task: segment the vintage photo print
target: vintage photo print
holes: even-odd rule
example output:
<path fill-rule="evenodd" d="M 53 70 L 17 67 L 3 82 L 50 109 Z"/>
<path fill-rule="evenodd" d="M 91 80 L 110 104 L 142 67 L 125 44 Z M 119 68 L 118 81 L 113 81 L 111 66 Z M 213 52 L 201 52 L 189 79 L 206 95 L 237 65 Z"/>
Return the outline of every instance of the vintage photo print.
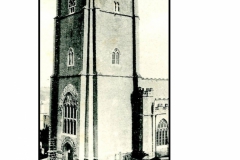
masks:
<path fill-rule="evenodd" d="M 40 0 L 40 98 L 39 159 L 48 160 L 155 160 L 170 160 L 170 126 L 169 117 L 170 113 L 169 92 L 169 0 L 44 0 Z"/>

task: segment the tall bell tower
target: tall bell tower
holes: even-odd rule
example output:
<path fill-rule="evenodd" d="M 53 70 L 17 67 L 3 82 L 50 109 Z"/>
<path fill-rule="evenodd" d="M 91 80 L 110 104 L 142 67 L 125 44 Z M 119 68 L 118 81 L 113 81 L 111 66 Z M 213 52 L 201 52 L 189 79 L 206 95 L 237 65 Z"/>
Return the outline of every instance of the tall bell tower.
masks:
<path fill-rule="evenodd" d="M 142 151 L 142 127 L 140 115 L 141 113 L 141 97 L 139 100 L 138 77 L 138 56 L 139 52 L 138 31 L 138 20 L 139 22 L 137 0 L 57 0 L 57 15 L 54 19 L 55 23 L 54 62 L 54 72 L 51 79 L 50 115 L 51 123 L 49 137 L 49 143 L 50 147 L 49 156 L 50 160 L 60 159 L 71 160 L 91 160 L 100 159 L 105 160 L 114 158 L 129 154 L 133 151 L 135 155 Z"/>

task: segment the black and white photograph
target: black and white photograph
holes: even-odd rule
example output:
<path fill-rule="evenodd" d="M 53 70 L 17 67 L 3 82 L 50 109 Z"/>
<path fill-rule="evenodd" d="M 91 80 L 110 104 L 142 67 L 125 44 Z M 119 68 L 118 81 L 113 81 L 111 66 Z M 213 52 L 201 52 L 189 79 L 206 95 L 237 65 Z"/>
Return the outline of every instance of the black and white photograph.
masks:
<path fill-rule="evenodd" d="M 10 1 L 1 1 L 1 24 L 0 29 L 1 53 L 1 76 L 0 80 L 1 88 L 1 113 L 0 117 L 1 127 L 1 159 L 46 160 L 239 160 L 240 130 L 238 126 L 240 121 L 239 110 L 240 103 L 239 96 L 240 86 L 239 61 L 240 45 L 239 0 L 224 1 L 214 0 L 193 1 L 189 0 L 56 0 L 14 0 Z"/>
<path fill-rule="evenodd" d="M 169 98 L 169 0 L 50 0 L 40 0 L 40 98 L 39 159 L 45 160 L 170 160 L 170 153 L 170 133 L 169 111 L 170 107 Z"/>

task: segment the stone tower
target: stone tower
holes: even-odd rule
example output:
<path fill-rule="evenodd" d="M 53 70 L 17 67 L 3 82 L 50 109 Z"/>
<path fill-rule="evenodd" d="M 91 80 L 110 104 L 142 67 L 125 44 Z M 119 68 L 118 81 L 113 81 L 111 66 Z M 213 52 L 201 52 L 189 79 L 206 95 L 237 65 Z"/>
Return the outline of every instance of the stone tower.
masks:
<path fill-rule="evenodd" d="M 142 109 L 138 107 L 141 102 L 141 98 L 139 98 L 138 79 L 138 20 L 139 22 L 137 0 L 57 0 L 57 15 L 55 19 L 54 72 L 51 77 L 50 114 L 51 123 L 49 137 L 49 142 L 50 148 L 49 155 L 49 159 L 80 160 L 87 159 L 91 160 L 96 159 L 102 160 L 113 159 L 119 159 L 133 151 L 135 155 L 142 151 L 141 128 L 141 120 L 138 121 L 139 115 Z"/>

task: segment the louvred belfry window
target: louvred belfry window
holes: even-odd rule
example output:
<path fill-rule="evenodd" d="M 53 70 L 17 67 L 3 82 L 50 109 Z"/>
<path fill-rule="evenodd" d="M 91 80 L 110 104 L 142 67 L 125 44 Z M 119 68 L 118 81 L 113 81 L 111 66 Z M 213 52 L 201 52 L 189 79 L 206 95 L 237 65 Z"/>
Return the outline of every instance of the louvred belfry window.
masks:
<path fill-rule="evenodd" d="M 120 64 L 120 51 L 116 48 L 115 48 L 112 54 L 112 64 Z"/>
<path fill-rule="evenodd" d="M 112 64 L 115 64 L 115 53 L 113 51 L 112 56 Z"/>

